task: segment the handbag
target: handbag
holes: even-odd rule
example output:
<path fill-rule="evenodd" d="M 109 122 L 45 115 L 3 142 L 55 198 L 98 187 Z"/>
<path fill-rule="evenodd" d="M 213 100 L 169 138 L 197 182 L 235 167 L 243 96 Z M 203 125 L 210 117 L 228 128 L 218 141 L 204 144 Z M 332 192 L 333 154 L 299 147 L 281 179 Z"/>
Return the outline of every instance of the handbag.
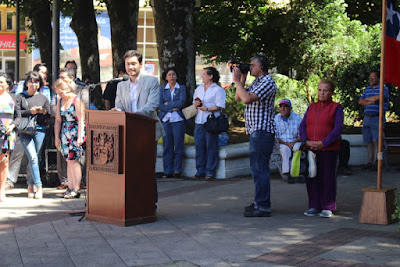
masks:
<path fill-rule="evenodd" d="M 18 133 L 28 134 L 29 135 L 33 135 L 36 131 L 36 116 L 31 116 L 27 117 L 22 117 L 20 122 L 17 128 Z"/>
<path fill-rule="evenodd" d="M 309 150 L 308 153 L 308 164 L 309 162 L 308 171 L 308 178 L 315 178 L 317 173 L 316 160 L 316 154 L 311 150 Z"/>
<path fill-rule="evenodd" d="M 220 107 L 219 109 L 220 113 L 220 116 L 216 117 L 212 112 L 209 116 L 208 114 L 207 120 L 204 125 L 205 125 L 207 132 L 215 134 L 217 134 L 228 131 L 229 127 L 229 124 L 227 115 L 221 111 Z"/>
<path fill-rule="evenodd" d="M 298 177 L 302 175 L 303 176 L 309 178 L 315 178 L 317 173 L 316 160 L 316 154 L 306 146 L 306 141 L 303 141 L 301 146 L 299 150 L 295 151 L 292 160 L 291 169 L 291 173 L 292 177 Z"/>
<path fill-rule="evenodd" d="M 294 151 L 293 154 L 291 164 L 290 175 L 293 177 L 299 177 L 300 173 L 300 170 L 303 169 L 303 174 L 304 172 L 304 168 L 305 167 L 301 168 L 301 157 L 304 152 L 303 150 L 296 150 L 298 151 Z"/>
<path fill-rule="evenodd" d="M 196 114 L 197 116 L 197 107 L 193 104 L 183 109 L 182 110 L 182 111 L 184 115 L 186 120 L 187 120 L 195 116 Z"/>
<path fill-rule="evenodd" d="M 27 117 L 22 117 L 20 122 L 17 128 L 18 133 L 28 134 L 29 135 L 33 135 L 36 131 L 37 122 L 36 121 L 36 116 L 33 116 L 31 115 Z M 24 99 L 27 106 L 28 108 L 29 106 L 29 105 L 25 97 Z"/>

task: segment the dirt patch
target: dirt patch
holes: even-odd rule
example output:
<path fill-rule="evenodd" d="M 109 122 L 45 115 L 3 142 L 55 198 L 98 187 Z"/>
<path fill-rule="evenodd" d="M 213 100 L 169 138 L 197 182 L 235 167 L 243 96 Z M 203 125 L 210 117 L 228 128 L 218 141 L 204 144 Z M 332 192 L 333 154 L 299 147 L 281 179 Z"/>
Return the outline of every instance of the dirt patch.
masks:
<path fill-rule="evenodd" d="M 249 140 L 250 135 L 247 135 L 244 127 L 230 127 L 228 132 L 227 133 L 229 137 L 228 144 L 234 144 L 248 142 Z"/>

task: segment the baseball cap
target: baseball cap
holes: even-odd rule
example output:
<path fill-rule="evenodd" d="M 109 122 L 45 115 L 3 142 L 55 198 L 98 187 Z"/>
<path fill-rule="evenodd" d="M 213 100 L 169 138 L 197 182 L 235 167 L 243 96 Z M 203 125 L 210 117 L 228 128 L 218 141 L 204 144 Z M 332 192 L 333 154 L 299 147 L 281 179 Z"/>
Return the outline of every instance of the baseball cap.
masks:
<path fill-rule="evenodd" d="M 280 100 L 279 105 L 284 104 L 289 105 L 287 106 L 291 107 L 291 101 L 290 100 L 285 98 L 285 99 Z"/>

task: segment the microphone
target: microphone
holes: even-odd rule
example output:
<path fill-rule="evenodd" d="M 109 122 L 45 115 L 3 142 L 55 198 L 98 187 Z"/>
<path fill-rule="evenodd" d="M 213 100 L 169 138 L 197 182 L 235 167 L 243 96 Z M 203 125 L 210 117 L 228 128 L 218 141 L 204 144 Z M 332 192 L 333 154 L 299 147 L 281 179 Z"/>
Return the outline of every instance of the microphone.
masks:
<path fill-rule="evenodd" d="M 91 84 L 86 87 L 88 87 L 90 91 L 94 90 L 96 86 L 97 86 L 104 83 L 120 81 L 125 81 L 129 79 L 130 78 L 128 74 L 124 74 L 123 76 L 115 78 L 105 82 L 100 82 L 95 84 Z"/>
<path fill-rule="evenodd" d="M 123 76 L 115 78 L 107 82 L 123 81 L 125 81 L 129 79 L 129 75 L 128 74 L 124 74 Z"/>

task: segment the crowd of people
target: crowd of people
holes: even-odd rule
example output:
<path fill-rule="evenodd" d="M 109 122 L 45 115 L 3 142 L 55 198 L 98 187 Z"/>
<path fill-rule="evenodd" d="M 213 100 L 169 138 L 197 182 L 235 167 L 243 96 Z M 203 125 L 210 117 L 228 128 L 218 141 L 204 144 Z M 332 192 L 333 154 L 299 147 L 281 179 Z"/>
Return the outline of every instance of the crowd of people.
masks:
<path fill-rule="evenodd" d="M 341 141 L 340 135 L 343 127 L 343 109 L 341 105 L 332 101 L 335 85 L 331 80 L 323 79 L 318 83 L 318 102 L 310 104 L 303 118 L 292 110 L 292 102 L 286 98 L 279 101 L 279 113 L 275 115 L 275 97 L 278 89 L 272 77 L 268 72 L 269 62 L 265 56 L 257 55 L 251 59 L 250 74 L 256 78 L 249 86 L 245 86 L 247 74 L 242 72 L 239 68 L 232 68 L 233 82 L 236 88 L 235 100 L 245 103 L 244 113 L 246 133 L 250 136 L 249 147 L 251 172 L 255 187 L 253 203 L 244 208 L 244 217 L 267 217 L 271 215 L 271 197 L 269 159 L 277 140 L 282 158 L 282 177 L 290 183 L 294 182 L 290 172 L 290 160 L 294 151 L 301 149 L 311 150 L 315 156 L 317 173 L 315 177 L 305 179 L 310 204 L 304 215 L 309 216 L 331 217 L 336 209 L 337 164 Z M 20 165 L 21 151 L 25 151 L 29 162 L 27 188 L 29 198 L 43 198 L 43 192 L 39 165 L 45 139 L 54 138 L 54 144 L 58 151 L 57 168 L 60 181 L 59 189 L 67 189 L 59 196 L 66 199 L 79 198 L 82 177 L 85 169 L 84 155 L 86 138 L 85 127 L 85 110 L 90 109 L 89 91 L 84 89 L 85 84 L 76 77 L 77 64 L 73 61 L 68 61 L 59 73 L 59 78 L 52 86 L 53 92 L 47 85 L 47 69 L 44 63 L 36 65 L 33 71 L 28 73 L 22 85 L 11 91 L 12 83 L 5 74 L 0 73 L 0 112 L 2 137 L 1 141 L 0 168 L 0 202 L 6 198 L 5 189 L 16 182 L 15 174 L 10 176 Z M 179 74 L 175 68 L 167 68 L 161 76 L 165 84 L 160 86 L 157 78 L 142 74 L 142 54 L 135 50 L 128 50 L 124 57 L 124 67 L 119 67 L 118 76 L 128 75 L 129 79 L 122 81 L 114 81 L 108 84 L 103 95 L 106 110 L 135 112 L 146 114 L 157 120 L 155 134 L 155 143 L 161 136 L 163 141 L 163 162 L 164 172 L 162 178 L 181 177 L 184 152 L 184 139 L 187 120 L 182 111 L 186 102 L 186 86 L 179 83 Z M 194 135 L 196 154 L 196 171 L 192 178 L 209 180 L 214 179 L 218 160 L 218 134 L 206 130 L 205 124 L 210 113 L 218 117 L 225 108 L 226 94 L 225 90 L 219 86 L 219 72 L 213 67 L 205 67 L 202 73 L 202 84 L 197 87 L 191 101 L 197 112 L 194 118 Z M 376 84 L 378 73 L 374 72 L 370 76 L 371 88 L 367 88 L 359 102 L 366 107 L 366 120 L 370 128 L 376 124 Z M 376 137 L 375 131 L 365 127 L 365 141 L 374 155 Z M 21 129 L 22 121 L 33 117 L 36 124 L 34 133 L 26 133 Z M 373 165 L 375 160 L 371 155 L 369 164 Z"/>
<path fill-rule="evenodd" d="M 27 73 L 25 79 L 15 86 L 5 73 L 0 73 L 1 128 L 5 130 L 1 132 L 1 138 L 3 138 L 0 168 L 0 202 L 6 199 L 5 190 L 12 188 L 17 181 L 23 156 L 25 154 L 28 160 L 27 173 L 27 198 L 43 199 L 42 176 L 40 165 L 43 159 L 44 148 L 54 142 L 58 150 L 57 169 L 61 185 L 57 188 L 67 190 L 58 196 L 68 199 L 80 197 L 79 190 L 81 185 L 82 165 L 78 160 L 83 158 L 84 146 L 86 140 L 84 127 L 85 123 L 85 107 L 88 101 L 88 95 L 82 82 L 76 79 L 77 64 L 73 61 L 68 61 L 59 73 L 59 79 L 54 83 L 52 91 L 48 86 L 46 64 L 40 63 L 34 66 L 33 71 Z"/>

